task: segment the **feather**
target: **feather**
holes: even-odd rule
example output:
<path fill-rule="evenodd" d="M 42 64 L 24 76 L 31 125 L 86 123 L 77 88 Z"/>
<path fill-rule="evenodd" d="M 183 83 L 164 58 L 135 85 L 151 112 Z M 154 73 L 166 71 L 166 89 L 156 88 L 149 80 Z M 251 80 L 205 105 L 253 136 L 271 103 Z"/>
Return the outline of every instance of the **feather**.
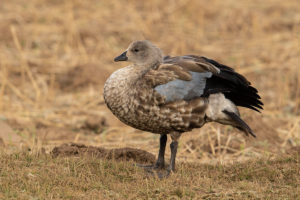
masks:
<path fill-rule="evenodd" d="M 258 94 L 258 92 L 245 77 L 238 73 L 234 71 L 234 69 L 210 59 L 193 55 L 187 55 L 183 56 L 178 56 L 174 57 L 166 56 L 164 59 L 163 65 L 175 65 L 181 67 L 181 71 L 200 72 L 200 73 L 211 72 L 213 76 L 205 78 L 205 86 L 204 90 L 197 93 L 194 97 L 199 97 L 199 94 L 202 93 L 201 97 L 207 97 L 211 94 L 214 94 L 220 92 L 224 94 L 226 98 L 230 99 L 234 103 L 238 106 L 245 107 L 259 112 L 258 108 L 259 109 L 263 109 L 263 104 L 260 100 L 261 98 Z M 177 72 L 175 73 L 178 75 L 181 73 Z M 181 80 L 185 80 L 182 77 Z M 196 85 L 193 86 L 196 87 Z"/>
<path fill-rule="evenodd" d="M 229 117 L 237 124 L 237 128 L 238 128 L 244 131 L 247 135 L 250 134 L 254 137 L 256 137 L 256 136 L 251 129 L 238 115 L 233 112 L 227 111 L 228 110 L 223 110 L 223 114 L 224 113 Z"/>
<path fill-rule="evenodd" d="M 174 80 L 162 85 L 159 85 L 154 88 L 158 93 L 166 98 L 166 102 L 170 102 L 180 100 L 191 100 L 195 98 L 200 97 L 203 95 L 205 86 L 206 86 L 206 79 L 212 76 L 211 72 L 200 73 L 194 72 L 189 72 L 192 76 L 191 80 L 189 81 L 182 80 L 178 79 Z"/>

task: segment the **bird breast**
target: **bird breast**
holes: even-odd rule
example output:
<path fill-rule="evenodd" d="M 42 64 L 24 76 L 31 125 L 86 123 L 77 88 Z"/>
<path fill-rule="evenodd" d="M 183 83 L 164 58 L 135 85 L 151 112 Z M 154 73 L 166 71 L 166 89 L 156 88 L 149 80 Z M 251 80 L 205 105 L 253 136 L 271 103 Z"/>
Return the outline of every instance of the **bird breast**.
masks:
<path fill-rule="evenodd" d="M 103 94 L 105 102 L 107 105 L 116 116 L 121 117 L 128 114 L 129 110 L 130 110 L 133 99 L 132 95 L 136 92 L 135 88 L 131 87 L 135 84 L 136 78 L 134 74 L 130 73 L 133 70 L 129 67 L 125 67 L 120 69 L 116 71 L 109 77 L 104 86 L 104 92 Z"/>
<path fill-rule="evenodd" d="M 118 70 L 111 75 L 106 82 L 104 88 L 104 100 L 108 107 L 116 117 L 126 124 L 139 129 L 152 132 L 161 132 L 163 128 L 161 128 L 170 125 L 162 123 L 161 117 L 167 116 L 159 107 L 153 99 L 154 91 L 151 87 L 147 86 L 146 82 L 142 81 L 141 78 L 144 72 L 136 70 L 134 67 L 129 66 Z"/>

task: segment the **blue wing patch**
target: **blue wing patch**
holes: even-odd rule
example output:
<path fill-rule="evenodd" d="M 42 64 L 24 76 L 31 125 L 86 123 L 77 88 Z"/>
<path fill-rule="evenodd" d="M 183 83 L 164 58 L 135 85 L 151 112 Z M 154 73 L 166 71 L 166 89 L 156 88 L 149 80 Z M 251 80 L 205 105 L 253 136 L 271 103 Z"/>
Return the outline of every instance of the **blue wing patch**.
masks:
<path fill-rule="evenodd" d="M 166 102 L 169 102 L 179 100 L 190 100 L 196 97 L 200 97 L 204 93 L 204 89 L 206 85 L 206 79 L 211 77 L 213 73 L 209 72 L 200 73 L 196 72 L 190 72 L 192 76 L 192 80 L 190 81 L 179 80 L 179 79 L 171 81 L 165 84 L 161 85 L 159 85 L 154 88 L 158 93 L 166 98 Z"/>

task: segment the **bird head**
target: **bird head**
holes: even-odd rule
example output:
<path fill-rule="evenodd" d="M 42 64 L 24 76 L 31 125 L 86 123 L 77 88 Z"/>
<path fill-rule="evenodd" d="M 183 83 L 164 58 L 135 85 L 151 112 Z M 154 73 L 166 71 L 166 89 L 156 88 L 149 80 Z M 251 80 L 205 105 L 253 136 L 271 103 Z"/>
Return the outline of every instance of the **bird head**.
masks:
<path fill-rule="evenodd" d="M 143 40 L 141 41 L 135 41 L 130 44 L 126 51 L 114 59 L 115 62 L 122 61 L 129 61 L 135 64 L 140 65 L 149 65 L 156 63 L 161 63 L 163 58 L 163 55 L 160 49 L 147 40 Z"/>

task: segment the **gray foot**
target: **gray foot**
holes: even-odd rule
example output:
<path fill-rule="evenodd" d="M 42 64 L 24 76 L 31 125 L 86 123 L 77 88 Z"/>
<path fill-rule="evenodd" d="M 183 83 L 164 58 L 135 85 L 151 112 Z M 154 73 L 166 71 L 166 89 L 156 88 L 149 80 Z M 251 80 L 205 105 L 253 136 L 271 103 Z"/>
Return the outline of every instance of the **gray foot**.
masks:
<path fill-rule="evenodd" d="M 164 169 L 165 166 L 164 163 L 158 163 L 157 161 L 157 163 L 150 165 L 136 164 L 135 165 L 135 166 L 146 169 L 147 170 L 149 170 L 154 169 L 152 170 L 159 169 Z"/>

